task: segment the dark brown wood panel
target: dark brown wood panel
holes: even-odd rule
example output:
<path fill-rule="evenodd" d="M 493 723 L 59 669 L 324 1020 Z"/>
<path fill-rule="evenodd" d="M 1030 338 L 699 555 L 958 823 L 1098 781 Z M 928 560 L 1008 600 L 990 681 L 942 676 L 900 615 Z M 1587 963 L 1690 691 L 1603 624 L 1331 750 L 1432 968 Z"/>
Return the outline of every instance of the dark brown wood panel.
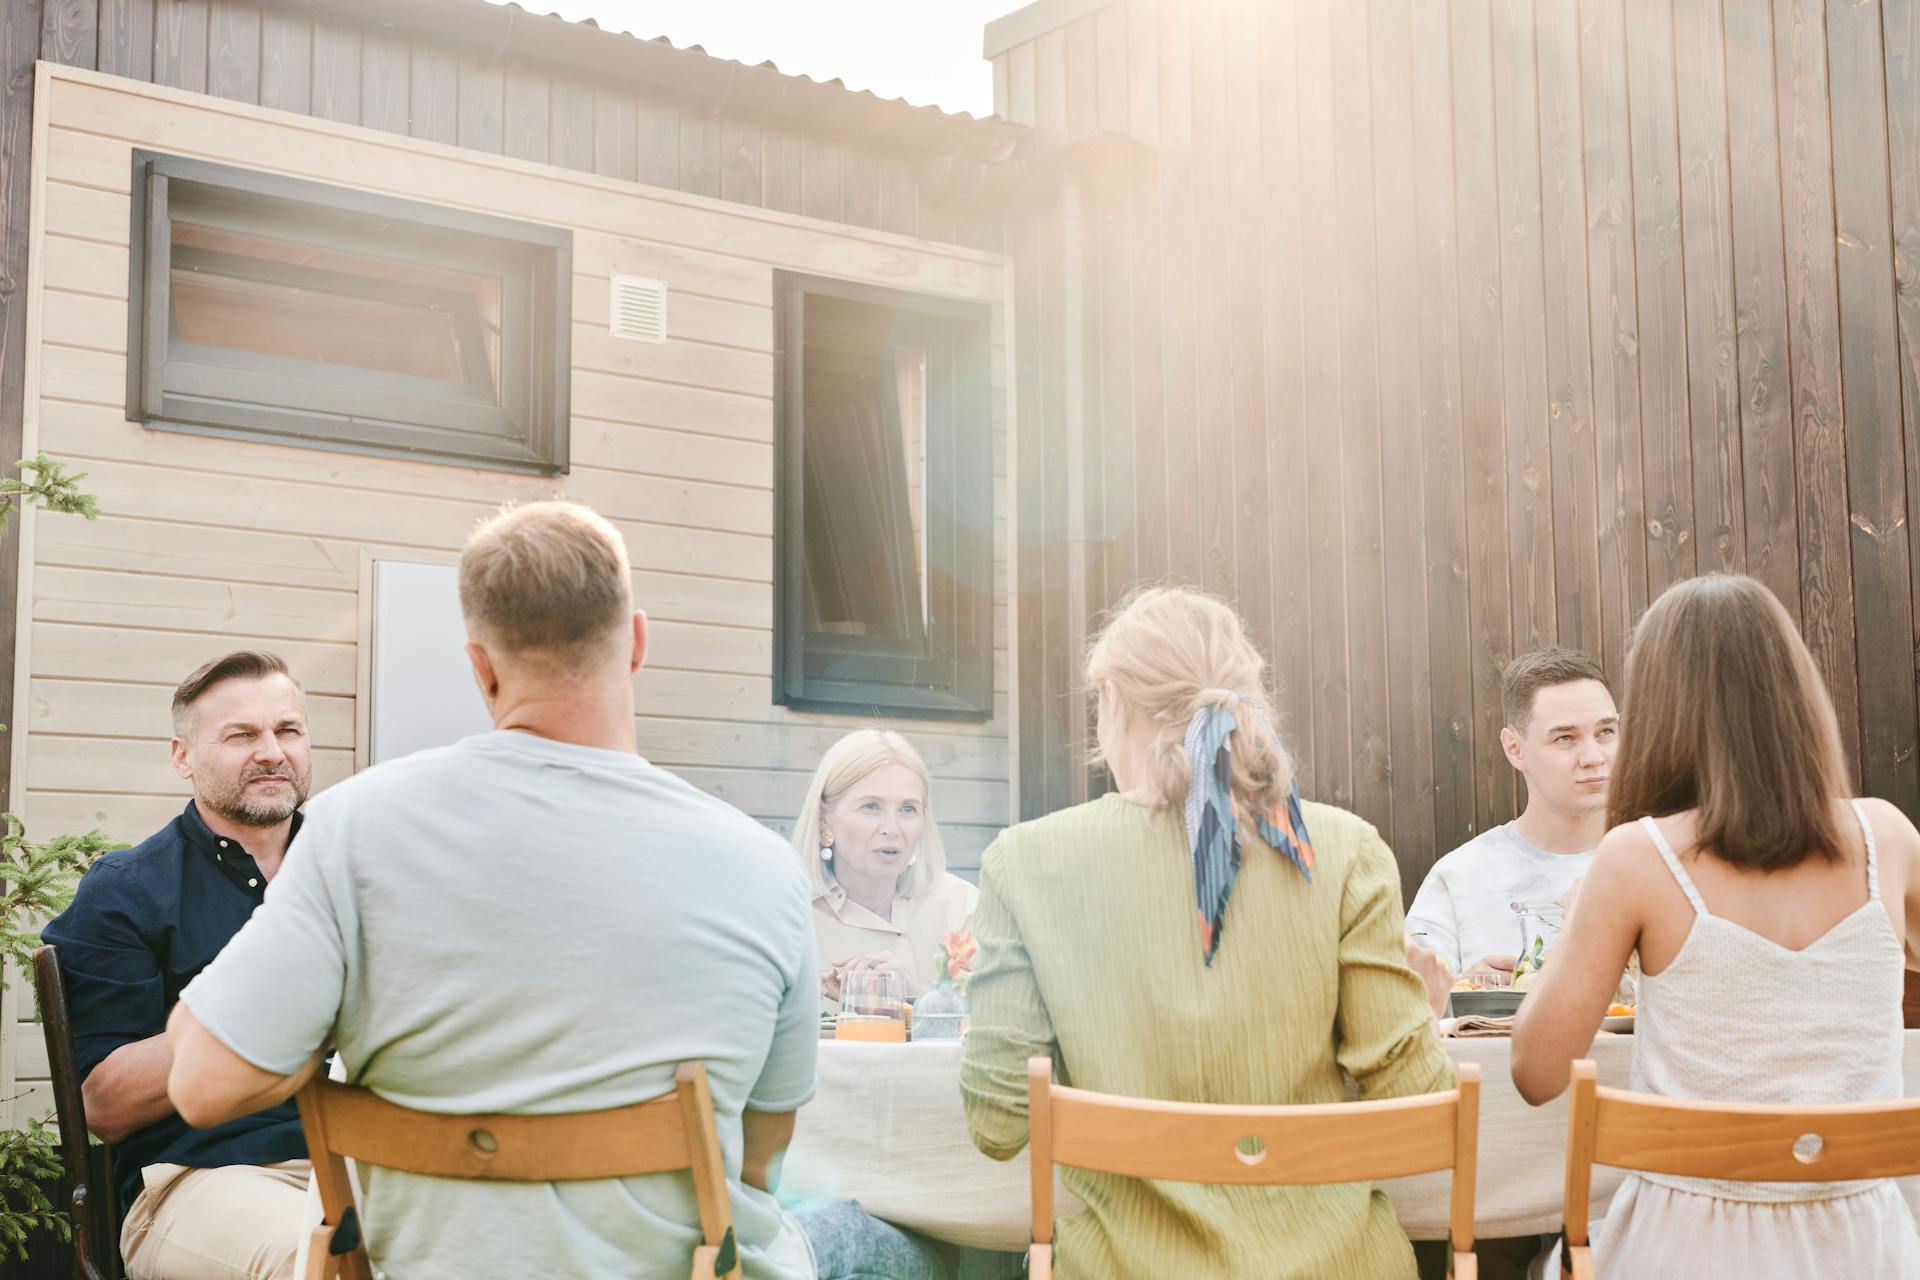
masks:
<path fill-rule="evenodd" d="M 1500 338 L 1503 348 L 1503 384 L 1510 599 L 1513 653 L 1525 652 L 1557 641 L 1552 449 L 1550 440 L 1542 233 L 1540 141 L 1533 5 L 1494 4 L 1492 14 L 1497 210 L 1500 247 Z"/>
<path fill-rule="evenodd" d="M 1349 698 L 1346 520 L 1342 476 L 1340 333 L 1337 311 L 1340 281 L 1339 215 L 1328 195 L 1337 182 L 1333 128 L 1334 98 L 1331 23 L 1332 0 L 1309 0 L 1299 8 L 1297 28 L 1301 183 L 1309 195 L 1302 200 L 1303 292 L 1313 306 L 1303 332 L 1306 439 L 1303 472 L 1308 521 L 1307 557 L 1312 608 L 1305 623 L 1313 670 L 1311 702 L 1313 761 L 1308 779 L 1317 798 L 1346 807 L 1353 803 L 1355 760 Z"/>
<path fill-rule="evenodd" d="M 1741 460 L 1733 254 L 1728 167 L 1727 89 L 1719 0 L 1673 0 L 1674 63 L 1676 70 L 1691 452 L 1697 565 L 1700 571 L 1744 572 L 1746 559 Z"/>
<path fill-rule="evenodd" d="M 1893 254 L 1882 18 L 1878 0 L 1858 0 L 1827 11 L 1843 393 L 1853 573 L 1856 595 L 1856 654 L 1860 686 L 1862 782 L 1870 793 L 1892 799 L 1909 813 L 1920 812 L 1920 765 L 1913 663 L 1915 659 L 1910 548 L 1904 527 L 1910 515 L 1900 426 L 1903 414 Z"/>
<path fill-rule="evenodd" d="M 14 0 L 0 8 L 0 476 L 20 478 L 14 462 L 23 455 L 27 304 L 26 282 L 29 274 L 31 157 L 36 60 L 41 49 L 43 13 L 40 0 Z M 0 563 L 0 653 L 0 724 L 14 723 L 14 681 L 18 616 L 13 605 L 19 586 L 18 517 L 16 513 Z M 10 783 L 13 734 L 0 732 L 0 808 L 11 809 Z"/>
<path fill-rule="evenodd" d="M 1193 176 L 1190 233 L 1196 298 L 1207 300 L 1192 311 L 1194 340 L 1194 438 L 1198 444 L 1196 470 L 1200 550 L 1199 584 L 1238 605 L 1235 565 L 1235 411 L 1228 308 L 1234 269 L 1227 237 L 1228 127 L 1224 0 L 1203 0 L 1191 6 L 1191 56 L 1195 65 L 1216 68 L 1214 75 L 1195 77 L 1191 83 Z M 1068 32 L 1086 31 L 1091 52 L 1091 31 L 1084 19 Z"/>
<path fill-rule="evenodd" d="M 209 0 L 155 0 L 152 75 L 156 83 L 203 93 L 207 87 L 207 71 Z"/>
<path fill-rule="evenodd" d="M 1308 449 L 1304 355 L 1305 303 L 1301 254 L 1303 191 L 1293 175 L 1300 173 L 1297 13 L 1291 6 L 1260 6 L 1258 48 L 1260 65 L 1278 72 L 1259 77 L 1261 165 L 1258 193 L 1262 231 L 1258 278 L 1262 295 L 1263 413 L 1268 436 L 1263 475 L 1271 523 L 1266 551 L 1273 615 L 1270 631 L 1278 717 L 1276 728 L 1286 742 L 1305 788 L 1310 782 L 1314 755 L 1312 610 L 1308 504 L 1301 485 Z M 1139 574 L 1150 578 L 1143 511 Z M 1253 544 L 1247 550 L 1256 558 L 1262 549 Z M 1150 353 L 1135 356 L 1142 364 Z"/>
<path fill-rule="evenodd" d="M 1781 138 L 1781 178 L 1788 302 L 1787 327 L 1799 510 L 1802 632 L 1833 696 L 1855 781 L 1860 778 L 1859 687 L 1855 659 L 1855 599 L 1846 479 L 1847 467 L 1841 386 L 1839 312 L 1824 4 L 1819 0 L 1774 0 L 1773 14 Z"/>
<path fill-rule="evenodd" d="M 594 90 L 593 170 L 600 175 L 624 180 L 634 180 L 636 176 L 637 141 L 634 100 L 629 92 L 607 85 L 598 85 Z"/>
<path fill-rule="evenodd" d="M 680 180 L 680 113 L 672 104 L 649 98 L 641 98 L 635 102 L 636 157 L 637 181 L 647 184 L 672 189 L 677 187 Z"/>
<path fill-rule="evenodd" d="M 358 27 L 348 22 L 319 16 L 325 10 L 317 10 L 313 28 L 312 51 L 311 115 L 346 124 L 360 124 L 362 56 L 362 33 Z"/>
<path fill-rule="evenodd" d="M 1626 38 L 1631 158 L 1633 162 L 1638 319 L 1641 383 L 1643 481 L 1647 519 L 1649 588 L 1653 595 L 1696 572 L 1686 314 L 1686 288 L 1678 148 L 1678 114 L 1672 14 L 1670 0 L 1626 0 Z"/>
<path fill-rule="evenodd" d="M 679 176 L 675 184 L 679 190 L 718 198 L 721 194 L 721 137 L 719 116 L 714 112 L 682 110 L 680 117 Z"/>
<path fill-rule="evenodd" d="M 416 41 L 412 47 L 409 77 L 409 109 L 408 130 L 412 136 L 446 144 L 457 144 L 459 123 L 459 61 L 453 53 Z"/>
<path fill-rule="evenodd" d="M 1447 11 L 1439 5 L 1411 6 L 1412 49 L 1411 64 L 1415 186 L 1425 197 L 1415 203 L 1416 311 L 1419 333 L 1419 416 L 1413 421 L 1420 447 L 1404 449 L 1397 434 L 1388 455 L 1403 451 L 1420 457 L 1425 517 L 1422 555 L 1428 604 L 1428 683 L 1431 691 L 1432 839 L 1424 846 L 1412 823 L 1399 833 L 1396 849 L 1404 868 L 1416 868 L 1469 839 L 1475 828 L 1473 663 L 1467 573 L 1468 553 L 1462 412 L 1459 273 L 1455 214 L 1450 37 Z"/>
<path fill-rule="evenodd" d="M 1377 437 L 1380 467 L 1379 537 L 1384 573 L 1383 626 L 1376 628 L 1385 648 L 1388 730 L 1383 763 L 1389 788 L 1390 837 L 1393 847 L 1410 849 L 1402 857 L 1403 886 L 1410 895 L 1424 878 L 1434 839 L 1434 740 L 1426 545 L 1428 534 L 1422 451 L 1395 446 L 1421 423 L 1422 334 L 1418 294 L 1420 246 L 1418 221 L 1397 212 L 1416 206 L 1417 176 L 1412 8 L 1386 5 L 1372 14 L 1370 45 L 1375 219 L 1375 288 L 1373 310 L 1377 328 L 1379 408 Z"/>
<path fill-rule="evenodd" d="M 549 122 L 549 162 L 557 166 L 583 171 L 593 171 L 595 166 L 595 90 L 592 84 L 569 74 L 555 77 L 551 88 Z"/>
<path fill-rule="evenodd" d="M 863 146 L 850 146 L 844 153 L 841 174 L 842 183 L 841 220 L 850 225 L 872 228 L 878 228 L 880 205 L 880 179 L 878 159 L 871 150 Z"/>
<path fill-rule="evenodd" d="M 550 139 L 550 77 L 545 71 L 518 60 L 510 60 L 505 67 L 503 116 L 504 138 L 504 154 L 513 158 L 544 162 L 548 159 Z"/>
<path fill-rule="evenodd" d="M 1798 563 L 1799 540 L 1790 372 L 1787 348 L 1787 311 L 1778 106 L 1771 13 L 1766 5 L 1733 5 L 1724 10 L 1728 145 L 1737 336 L 1739 431 L 1742 464 L 1746 570 L 1769 586 L 1798 621 L 1802 616 Z"/>
<path fill-rule="evenodd" d="M 304 11 L 296 8 L 272 6 L 262 12 L 260 104 L 266 107 L 304 114 L 311 108 L 313 23 Z"/>
<path fill-rule="evenodd" d="M 255 103 L 259 102 L 261 73 L 261 13 L 254 0 L 210 0 L 208 92 L 214 96 Z"/>
<path fill-rule="evenodd" d="M 96 15 L 97 52 L 96 65 L 98 70 L 139 80 L 151 79 L 154 66 L 156 0 L 98 0 Z"/>
<path fill-rule="evenodd" d="M 1345 635 L 1352 776 L 1350 808 L 1372 822 L 1390 843 L 1394 832 L 1389 786 L 1390 726 L 1386 625 L 1388 621 L 1383 544 L 1379 315 L 1377 287 L 1372 107 L 1369 98 L 1367 12 L 1360 6 L 1338 3 L 1332 5 L 1328 57 L 1333 115 L 1334 207 L 1338 216 L 1337 267 L 1339 471 L 1337 485 L 1343 531 L 1346 603 L 1341 621 Z"/>
<path fill-rule="evenodd" d="M 1212 272 L 1224 284 L 1225 366 L 1231 385 L 1231 448 L 1220 451 L 1231 461 L 1229 493 L 1231 519 L 1225 544 L 1233 558 L 1233 597 L 1264 653 L 1273 654 L 1275 631 L 1272 602 L 1272 576 L 1265 561 L 1273 517 L 1273 493 L 1267 482 L 1266 373 L 1263 358 L 1264 323 L 1261 273 L 1248 267 L 1260 261 L 1263 236 L 1259 165 L 1247 159 L 1260 156 L 1261 72 L 1257 5 L 1251 0 L 1227 0 L 1223 17 L 1225 118 L 1218 146 L 1225 187 L 1220 191 L 1221 249 Z M 1102 95 L 1124 101 L 1122 84 Z"/>
<path fill-rule="evenodd" d="M 1505 821 L 1514 814 L 1515 785 L 1497 740 L 1502 723 L 1498 692 L 1500 671 L 1513 653 L 1507 521 L 1508 508 L 1500 302 L 1502 288 L 1494 116 L 1491 14 L 1486 0 L 1460 0 L 1452 9 L 1453 107 L 1459 313 L 1470 649 L 1468 657 L 1473 699 L 1472 743 L 1475 832 Z"/>
<path fill-rule="evenodd" d="M 461 57 L 458 69 L 458 113 L 456 133 L 457 145 L 483 151 L 501 152 L 504 140 L 505 69 L 498 60 L 469 54 Z"/>
<path fill-rule="evenodd" d="M 1595 430 L 1597 539 L 1601 634 L 1593 648 L 1616 682 L 1624 675 L 1627 635 L 1648 602 L 1647 539 L 1642 467 L 1634 175 L 1632 170 L 1623 0 L 1579 0 L 1579 27 L 1587 244 L 1590 362 Z"/>
<path fill-rule="evenodd" d="M 755 123 L 730 119 L 722 121 L 720 138 L 721 152 L 721 197 L 730 201 L 758 205 L 763 201 L 763 129 Z"/>
<path fill-rule="evenodd" d="M 360 124 L 404 135 L 411 133 L 410 120 L 413 99 L 411 82 L 412 50 L 407 38 L 389 33 L 368 33 L 362 44 Z"/>
<path fill-rule="evenodd" d="M 40 58 L 66 65 L 88 68 L 95 68 L 98 51 L 97 21 L 99 17 L 97 0 L 40 0 L 43 5 Z"/>
<path fill-rule="evenodd" d="M 1893 243 L 1896 263 L 1897 355 L 1901 383 L 1903 432 L 1906 461 L 1906 518 L 1915 627 L 1920 632 L 1920 529 L 1914 515 L 1920 500 L 1920 5 L 1914 0 L 1883 0 L 1886 80 Z M 1915 651 L 1920 656 L 1920 635 L 1916 635 Z M 1909 984 L 1919 997 L 1920 985 Z"/>
<path fill-rule="evenodd" d="M 1195 417 L 1197 388 L 1196 285 L 1193 178 L 1195 162 L 1191 73 L 1191 5 L 1163 7 L 1159 16 L 1161 113 L 1158 193 L 1160 202 L 1159 238 L 1154 250 L 1159 256 L 1160 380 L 1165 453 L 1161 469 L 1169 533 L 1170 575 L 1193 586 L 1203 583 L 1205 546 L 1201 521 L 1199 460 L 1200 444 Z"/>
<path fill-rule="evenodd" d="M 1599 656 L 1602 639 L 1598 499 L 1587 249 L 1587 221 L 1581 109 L 1578 17 L 1575 0 L 1543 0 L 1534 7 L 1537 81 L 1547 402 L 1545 419 L 1549 446 L 1557 643 Z"/>

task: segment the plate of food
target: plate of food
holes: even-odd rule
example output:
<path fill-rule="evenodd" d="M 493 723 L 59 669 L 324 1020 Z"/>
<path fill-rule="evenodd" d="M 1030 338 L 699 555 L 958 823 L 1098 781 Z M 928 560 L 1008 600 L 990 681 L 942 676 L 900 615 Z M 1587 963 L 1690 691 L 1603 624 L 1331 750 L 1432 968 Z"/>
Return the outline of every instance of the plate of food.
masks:
<path fill-rule="evenodd" d="M 1616 1003 L 1610 1006 L 1602 1023 L 1602 1029 L 1609 1032 L 1628 1034 L 1634 1033 L 1636 1007 L 1629 1004 Z"/>

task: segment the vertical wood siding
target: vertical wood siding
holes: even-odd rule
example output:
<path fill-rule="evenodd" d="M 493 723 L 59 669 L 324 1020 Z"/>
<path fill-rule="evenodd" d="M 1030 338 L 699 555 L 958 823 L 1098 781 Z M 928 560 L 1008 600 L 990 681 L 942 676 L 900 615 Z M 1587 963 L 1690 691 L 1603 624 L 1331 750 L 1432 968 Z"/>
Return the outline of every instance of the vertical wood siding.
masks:
<path fill-rule="evenodd" d="M 1920 0 L 1153 0 L 1118 0 L 994 58 L 1001 114 L 1075 137 L 1114 129 L 1155 147 L 1152 176 L 1121 189 L 1088 184 L 1079 221 L 1098 230 L 1080 319 L 1093 352 L 1079 433 L 1100 450 L 1079 526 L 1057 529 L 1064 491 L 1050 473 L 1019 491 L 1021 526 L 1046 535 L 1023 550 L 1020 607 L 1025 641 L 1081 635 L 1132 585 L 1174 577 L 1229 595 L 1270 650 L 1284 726 L 1310 794 L 1358 810 L 1397 849 L 1410 892 L 1436 856 L 1514 813 L 1522 798 L 1499 749 L 1498 670 L 1516 651 L 1551 642 L 1588 649 L 1618 676 L 1631 627 L 1653 594 L 1694 573 L 1726 569 L 1760 576 L 1796 616 L 1834 695 L 1858 785 L 1920 817 L 1915 684 L 1920 466 Z M 1078 709 L 1053 684 L 1020 690 L 1020 809 L 1034 816 L 1087 793 L 1084 769 L 1061 772 L 1057 746 L 1086 740 Z M 1038 389 L 1063 373 L 1048 353 L 1068 340 L 1042 286 L 1018 295 L 1018 353 Z M 1054 269 L 1059 208 L 1041 207 L 1010 240 L 1023 283 Z M 1068 416 L 1022 393 L 1021 456 L 1046 459 Z M 1055 537 L 1096 554 L 1053 557 Z M 1087 616 L 1056 618 L 1078 591 Z"/>

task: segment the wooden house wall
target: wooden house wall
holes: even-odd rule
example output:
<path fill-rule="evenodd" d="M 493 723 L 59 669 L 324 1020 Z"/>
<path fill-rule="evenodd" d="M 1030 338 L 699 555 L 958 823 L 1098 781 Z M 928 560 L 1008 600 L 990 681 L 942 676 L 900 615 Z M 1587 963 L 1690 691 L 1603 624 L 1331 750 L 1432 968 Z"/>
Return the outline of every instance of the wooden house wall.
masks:
<path fill-rule="evenodd" d="M 789 82 L 811 112 L 758 109 L 726 96 L 730 76 L 779 80 L 776 75 L 512 10 L 440 0 L 10 0 L 0 8 L 0 463 L 12 475 L 21 424 L 29 123 L 35 59 L 321 119 L 872 230 L 992 249 L 996 232 L 988 220 L 961 217 L 921 175 L 941 140 L 967 129 L 965 122 L 925 120 L 930 113 L 802 82 Z M 0 617 L 0 724 L 10 720 L 11 645 Z M 0 600 L 15 595 L 15 557 L 0 554 Z M 0 734 L 0 790 L 8 786 L 12 741 Z M 679 77 L 673 82 L 627 68 L 637 62 Z M 593 57 L 557 56 L 586 44 Z"/>
<path fill-rule="evenodd" d="M 178 813 L 187 792 L 167 763 L 168 696 L 181 675 L 226 648 L 254 645 L 284 653 L 308 691 L 317 788 L 353 769 L 363 558 L 447 559 L 497 503 L 563 492 L 596 506 L 627 535 L 638 601 L 652 617 L 650 664 L 635 680 L 641 753 L 784 831 L 823 750 L 862 718 L 791 712 L 771 703 L 774 544 L 773 271 L 786 267 L 993 304 L 997 368 L 1003 367 L 1005 263 L 995 254 L 647 187 L 81 70 L 41 67 L 25 449 L 43 449 L 83 469 L 104 513 L 98 521 L 35 512 L 20 533 L 24 567 L 14 790 L 32 832 L 104 829 L 118 840 L 140 840 Z M 574 232 L 572 472 L 538 477 L 147 430 L 124 419 L 130 150 L 137 146 L 568 227 Z M 966 871 L 1009 814 L 1004 533 L 997 544 L 996 717 L 985 726 L 901 722 L 936 774 L 934 802 L 955 868 Z M 670 289 L 670 340 L 660 346 L 608 338 L 608 279 L 615 271 L 664 279 Z M 19 1059 L 0 1080 L 1 1098 L 45 1073 L 38 1029 L 26 1025 L 9 1036 Z M 995 442 L 1005 439 L 1004 411 L 996 406 Z"/>
<path fill-rule="evenodd" d="M 999 112 L 1072 139 L 1117 130 L 1156 148 L 1154 175 L 1108 194 L 1093 184 L 1009 230 L 1016 265 L 1019 400 L 1020 651 L 1047 655 L 1019 692 L 1018 804 L 1030 816 L 1085 795 L 1085 718 L 1070 662 L 1094 615 L 1132 584 L 1176 576 L 1234 599 L 1274 659 L 1284 725 L 1310 792 L 1374 821 L 1398 851 L 1410 892 L 1434 857 L 1516 812 L 1516 780 L 1500 754 L 1497 673 L 1513 653 L 1553 642 L 1592 651 L 1617 675 L 1632 623 L 1671 582 L 1710 570 L 1747 571 L 1769 584 L 1798 621 L 1835 698 L 1858 785 L 1920 817 L 1915 688 L 1920 448 L 1920 0 L 1113 0 L 1059 0 L 989 29 Z"/>

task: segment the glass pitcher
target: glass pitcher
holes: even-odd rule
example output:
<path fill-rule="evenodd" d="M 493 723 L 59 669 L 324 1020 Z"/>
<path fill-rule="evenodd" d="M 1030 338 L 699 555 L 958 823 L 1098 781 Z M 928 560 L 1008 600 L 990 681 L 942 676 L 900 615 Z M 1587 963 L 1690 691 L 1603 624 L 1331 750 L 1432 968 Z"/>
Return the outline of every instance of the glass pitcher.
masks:
<path fill-rule="evenodd" d="M 1510 909 L 1518 919 L 1519 944 L 1514 975 L 1514 988 L 1524 990 L 1530 981 L 1529 976 L 1542 968 L 1547 954 L 1564 924 L 1565 914 L 1563 902 L 1557 899 L 1531 899 L 1510 902 Z"/>

